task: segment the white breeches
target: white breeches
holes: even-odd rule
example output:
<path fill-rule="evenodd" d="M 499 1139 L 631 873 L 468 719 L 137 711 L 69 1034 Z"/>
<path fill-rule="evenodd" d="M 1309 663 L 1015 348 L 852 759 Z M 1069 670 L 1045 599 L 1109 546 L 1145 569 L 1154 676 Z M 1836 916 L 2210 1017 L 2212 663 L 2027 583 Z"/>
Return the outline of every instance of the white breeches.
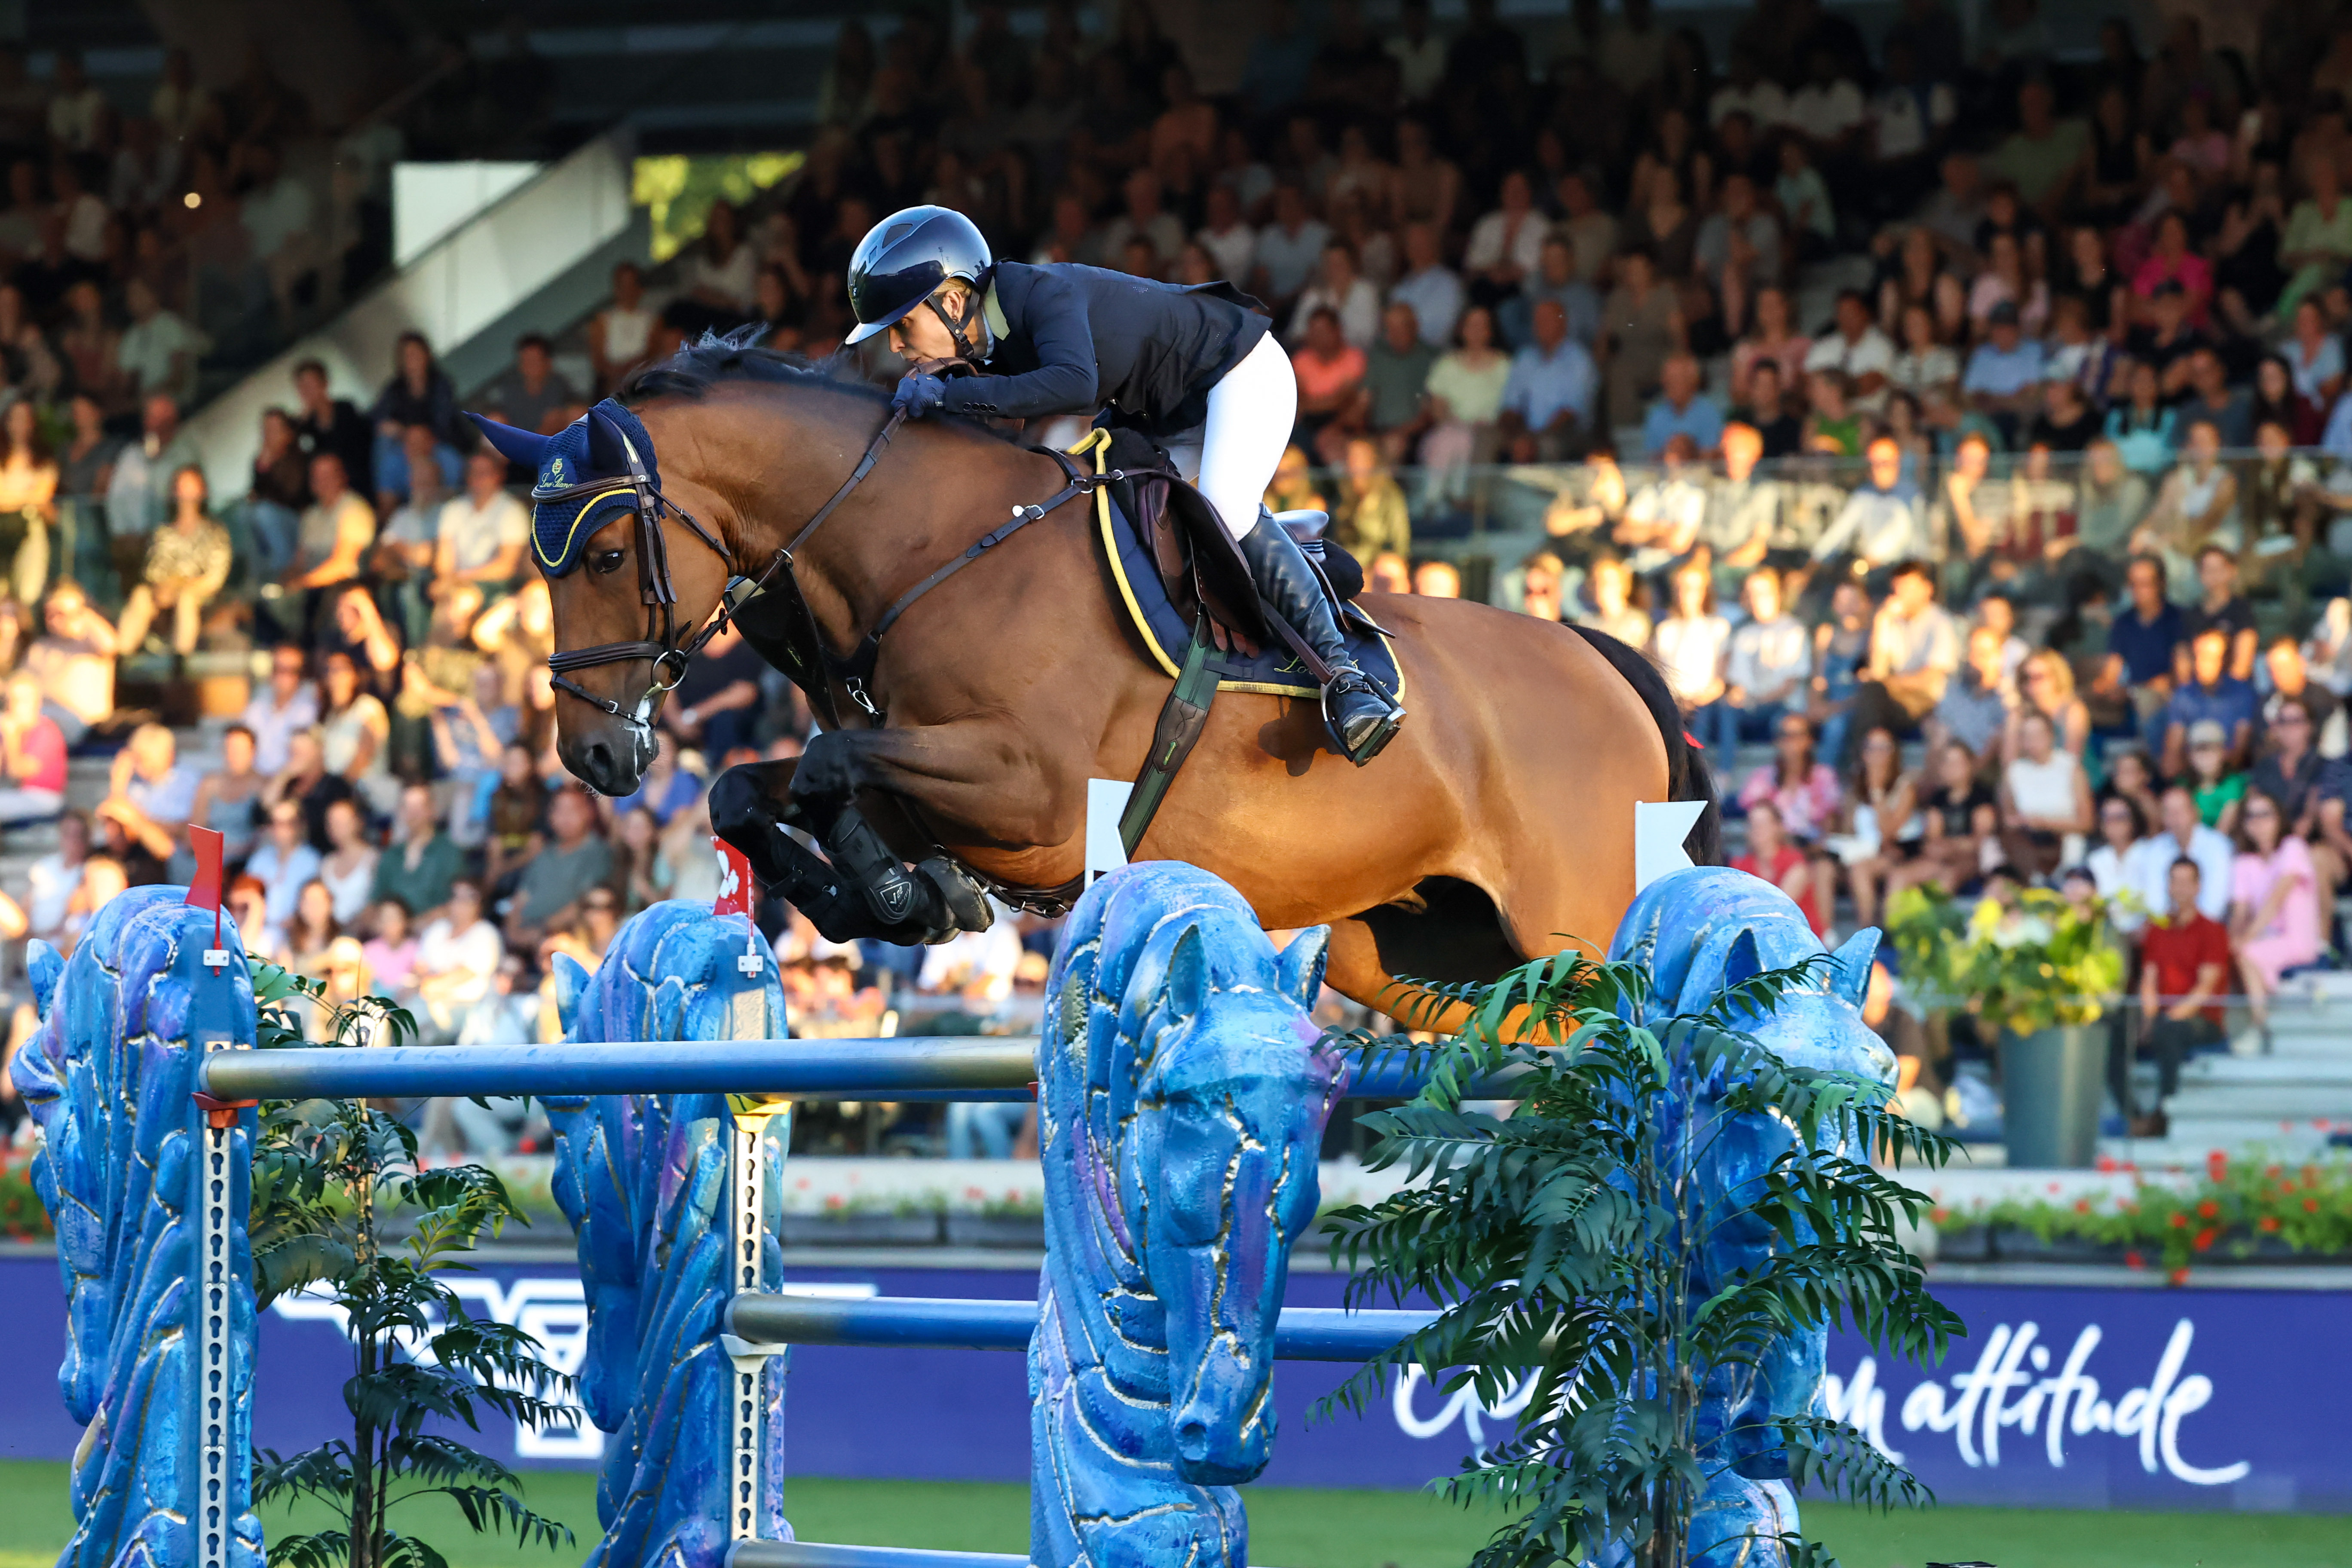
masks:
<path fill-rule="evenodd" d="M 1211 500 L 1230 535 L 1239 541 L 1255 524 L 1266 489 L 1288 443 L 1297 411 L 1297 381 L 1287 355 L 1271 331 L 1209 392 L 1204 424 L 1165 443 L 1180 472 Z"/>

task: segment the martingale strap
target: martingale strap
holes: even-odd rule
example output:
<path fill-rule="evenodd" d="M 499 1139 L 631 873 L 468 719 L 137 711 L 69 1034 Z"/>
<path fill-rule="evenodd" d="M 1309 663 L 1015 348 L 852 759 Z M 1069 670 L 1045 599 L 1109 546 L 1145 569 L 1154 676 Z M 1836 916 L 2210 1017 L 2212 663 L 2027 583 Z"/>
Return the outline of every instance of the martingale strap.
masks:
<path fill-rule="evenodd" d="M 1157 721 L 1151 747 L 1119 819 L 1118 828 L 1124 852 L 1131 858 L 1149 827 L 1175 777 L 1203 731 L 1221 681 L 1208 660 L 1209 636 L 1204 618 L 1196 618 L 1183 665 Z"/>

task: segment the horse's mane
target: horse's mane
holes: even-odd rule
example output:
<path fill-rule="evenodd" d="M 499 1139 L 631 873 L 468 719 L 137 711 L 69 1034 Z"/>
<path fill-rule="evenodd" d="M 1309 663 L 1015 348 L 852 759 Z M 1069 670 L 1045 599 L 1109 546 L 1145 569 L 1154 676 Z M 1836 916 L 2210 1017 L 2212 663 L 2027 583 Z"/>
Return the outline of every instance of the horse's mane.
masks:
<path fill-rule="evenodd" d="M 668 358 L 642 366 L 626 377 L 614 395 L 626 406 L 635 407 L 658 396 L 701 397 L 716 384 L 737 381 L 798 386 L 862 397 L 877 403 L 887 403 L 889 395 L 856 374 L 855 357 L 840 348 L 820 361 L 798 353 L 759 346 L 769 329 L 762 323 L 751 323 L 723 334 L 706 331 L 701 338 Z"/>

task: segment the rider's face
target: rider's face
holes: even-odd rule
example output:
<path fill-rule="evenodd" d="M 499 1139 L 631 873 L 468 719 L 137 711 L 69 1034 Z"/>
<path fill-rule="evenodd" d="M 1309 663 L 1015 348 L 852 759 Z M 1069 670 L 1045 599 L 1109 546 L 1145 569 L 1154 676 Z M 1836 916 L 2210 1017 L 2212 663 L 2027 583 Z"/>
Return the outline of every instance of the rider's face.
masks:
<path fill-rule="evenodd" d="M 893 351 L 910 362 L 961 357 L 964 351 L 956 343 L 938 312 L 927 303 L 915 308 L 892 326 L 888 335 Z M 962 302 L 961 295 L 940 301 L 950 313 L 958 311 Z"/>

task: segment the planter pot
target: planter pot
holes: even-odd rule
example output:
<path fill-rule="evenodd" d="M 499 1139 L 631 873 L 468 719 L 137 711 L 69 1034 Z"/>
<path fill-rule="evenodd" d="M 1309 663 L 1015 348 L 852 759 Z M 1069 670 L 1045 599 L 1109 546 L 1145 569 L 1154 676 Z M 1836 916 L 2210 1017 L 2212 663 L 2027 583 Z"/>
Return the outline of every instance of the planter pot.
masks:
<path fill-rule="evenodd" d="M 1991 1260 L 1989 1228 L 1980 1225 L 1957 1225 L 1937 1227 L 1936 1245 L 1936 1259 L 1939 1262 L 1964 1263 L 1980 1263 Z"/>
<path fill-rule="evenodd" d="M 2045 1240 L 2026 1229 L 2005 1226 L 1991 1232 L 1990 1247 L 1994 1258 L 2002 1263 L 2123 1264 L 2128 1248 L 2122 1244 L 2101 1243 L 2063 1235 Z"/>
<path fill-rule="evenodd" d="M 2010 1168 L 2090 1168 L 2095 1159 L 2099 1120 L 2105 1095 L 2106 1028 L 2095 1025 L 2060 1026 L 2026 1036 L 2004 1035 L 2000 1046 L 2003 1091 L 2005 1142 Z"/>
<path fill-rule="evenodd" d="M 936 1246 L 939 1241 L 939 1216 L 933 1214 L 901 1215 L 873 1213 L 830 1215 L 786 1214 L 779 1217 L 780 1238 L 783 1245 L 800 1247 L 908 1246 Z"/>
<path fill-rule="evenodd" d="M 1044 1215 L 1000 1215 L 950 1213 L 945 1217 L 945 1241 L 950 1246 L 1039 1249 L 1045 1246 Z"/>

